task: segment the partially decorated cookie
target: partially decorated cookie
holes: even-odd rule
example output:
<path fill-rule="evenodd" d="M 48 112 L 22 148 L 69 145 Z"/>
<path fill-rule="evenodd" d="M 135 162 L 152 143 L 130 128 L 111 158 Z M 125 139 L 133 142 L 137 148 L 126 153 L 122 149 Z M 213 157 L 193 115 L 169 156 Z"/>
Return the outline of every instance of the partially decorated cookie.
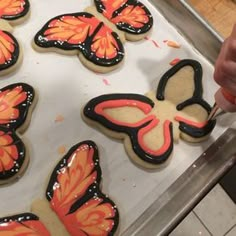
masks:
<path fill-rule="evenodd" d="M 36 200 L 32 205 L 32 213 L 25 213 L 0 219 L 0 235 L 5 232 L 14 233 L 17 235 L 23 232 L 32 235 L 36 232 L 40 236 L 54 235 L 61 236 L 65 236 L 69 235 L 76 236 L 80 235 L 95 236 L 93 235 L 102 236 L 114 235 L 117 230 L 119 222 L 119 213 L 113 201 L 100 190 L 101 174 L 101 170 L 99 163 L 98 149 L 95 143 L 91 141 L 85 141 L 74 145 L 56 166 L 51 176 L 47 187 L 45 200 Z"/>
<path fill-rule="evenodd" d="M 28 0 L 0 0 L 0 75 L 4 75 L 10 73 L 16 69 L 21 63 L 22 59 L 22 54 L 20 46 L 16 38 L 12 35 L 13 31 L 11 24 L 18 24 L 23 21 L 29 12 L 29 4 Z"/>
<path fill-rule="evenodd" d="M 174 141 L 180 138 L 190 142 L 198 142 L 208 137 L 215 125 L 215 120 L 207 120 L 211 107 L 202 97 L 202 67 L 196 60 L 182 60 L 164 74 L 160 80 L 157 91 L 149 91 L 146 95 L 132 94 L 107 94 L 94 98 L 87 103 L 83 109 L 82 116 L 87 123 L 100 129 L 100 131 L 113 138 L 123 139 L 126 151 L 132 160 L 143 167 L 150 168 L 154 168 L 166 162 L 172 153 L 173 149 Z"/>
<path fill-rule="evenodd" d="M 89 7 L 83 12 L 59 15 L 48 21 L 39 31 L 34 38 L 33 46 L 36 50 L 41 51 L 50 50 L 67 54 L 78 55 L 81 61 L 86 67 L 95 72 L 104 73 L 114 70 L 120 65 L 124 58 L 124 46 L 125 38 L 129 40 L 139 40 L 145 37 L 145 36 L 151 28 L 153 23 L 152 16 L 146 7 L 141 3 L 137 1 L 132 1 L 95 1 L 96 7 Z M 104 14 L 99 14 L 100 12 Z"/>
<path fill-rule="evenodd" d="M 23 173 L 28 165 L 29 159 L 26 148 L 22 140 L 17 133 L 22 132 L 26 129 L 29 124 L 31 113 L 35 103 L 35 91 L 30 85 L 22 83 L 18 83 L 16 84 L 12 84 L 1 89 L 0 92 L 0 185 L 8 183 L 20 177 Z"/>

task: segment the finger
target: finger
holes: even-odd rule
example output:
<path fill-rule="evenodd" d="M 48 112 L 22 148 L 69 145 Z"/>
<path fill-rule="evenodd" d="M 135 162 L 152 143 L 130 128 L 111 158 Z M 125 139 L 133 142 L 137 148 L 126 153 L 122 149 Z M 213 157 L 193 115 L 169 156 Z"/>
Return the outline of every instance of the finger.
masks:
<path fill-rule="evenodd" d="M 224 60 L 220 65 L 216 66 L 214 73 L 214 79 L 219 85 L 223 87 L 227 86 L 227 82 L 228 80 L 231 81 L 231 84 L 234 83 L 236 84 L 236 62 L 230 61 L 228 61 Z"/>
<path fill-rule="evenodd" d="M 226 56 L 226 59 L 231 60 L 236 62 L 236 23 L 234 26 L 231 34 L 227 41 L 227 52 L 228 52 Z"/>

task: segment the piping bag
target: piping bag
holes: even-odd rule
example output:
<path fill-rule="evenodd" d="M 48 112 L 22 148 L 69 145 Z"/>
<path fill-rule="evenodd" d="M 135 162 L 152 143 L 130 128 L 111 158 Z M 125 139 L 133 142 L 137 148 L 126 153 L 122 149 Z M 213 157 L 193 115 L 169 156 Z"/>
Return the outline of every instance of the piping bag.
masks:
<path fill-rule="evenodd" d="M 233 96 L 230 92 L 223 88 L 220 88 L 215 94 L 215 103 L 208 117 L 208 120 L 212 120 L 218 117 L 218 116 L 227 112 L 236 112 L 236 96 Z"/>

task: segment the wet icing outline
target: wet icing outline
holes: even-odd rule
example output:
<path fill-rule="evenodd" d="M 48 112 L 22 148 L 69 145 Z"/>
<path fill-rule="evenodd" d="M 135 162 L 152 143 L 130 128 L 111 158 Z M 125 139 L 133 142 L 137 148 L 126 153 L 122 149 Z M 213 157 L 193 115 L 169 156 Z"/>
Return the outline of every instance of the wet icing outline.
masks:
<path fill-rule="evenodd" d="M 106 108 L 127 106 L 129 107 L 131 103 L 135 104 L 137 108 L 143 111 L 145 110 L 138 103 L 144 103 L 148 107 L 154 107 L 154 102 L 146 96 L 135 94 L 107 94 L 94 98 L 87 103 L 84 108 L 83 111 L 84 116 L 98 123 L 112 131 L 120 133 L 124 133 L 128 135 L 132 146 L 133 152 L 143 161 L 153 164 L 160 164 L 167 160 L 171 153 L 173 148 L 173 144 L 172 121 L 169 124 L 169 130 L 166 128 L 168 125 L 165 125 L 163 136 L 168 139 L 159 151 L 149 150 L 142 142 L 143 140 L 140 136 L 140 130 L 145 129 L 144 133 L 157 125 L 158 121 L 157 122 L 158 117 L 152 116 L 149 110 L 145 113 L 146 118 L 137 123 L 125 124 L 108 116 L 103 110 Z M 165 73 L 162 77 L 159 83 L 156 96 L 157 100 L 164 100 L 164 91 L 169 78 L 177 72 L 181 68 L 188 65 L 192 66 L 194 70 L 194 79 L 195 89 L 192 97 L 181 103 L 176 106 L 177 111 L 182 109 L 189 105 L 198 104 L 209 113 L 211 109 L 210 105 L 202 99 L 202 89 L 201 80 L 202 72 L 201 65 L 197 62 L 193 60 L 182 60 L 182 61 Z M 200 138 L 205 136 L 211 132 L 215 125 L 216 121 L 212 120 L 204 124 L 190 121 L 186 122 L 181 117 L 175 116 L 175 120 L 179 122 L 179 127 L 180 131 L 194 138 Z M 111 106 L 113 100 L 115 105 L 118 100 L 120 105 Z M 100 105 L 106 103 L 110 105 L 103 106 L 103 109 L 99 108 Z M 133 101 L 128 103 L 127 100 Z"/>

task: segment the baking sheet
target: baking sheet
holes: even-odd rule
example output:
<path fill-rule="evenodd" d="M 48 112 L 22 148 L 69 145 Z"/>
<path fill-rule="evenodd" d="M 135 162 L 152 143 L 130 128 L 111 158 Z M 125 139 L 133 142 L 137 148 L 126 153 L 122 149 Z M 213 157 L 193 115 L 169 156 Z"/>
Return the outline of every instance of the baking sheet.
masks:
<path fill-rule="evenodd" d="M 204 98 L 213 105 L 213 96 L 218 86 L 212 81 L 213 66 L 188 43 L 185 39 L 148 1 L 142 0 L 152 13 L 154 18 L 154 26 L 148 40 L 144 40 L 140 42 L 125 42 L 125 48 L 126 54 L 125 63 L 117 70 L 111 73 L 103 75 L 95 74 L 84 67 L 76 56 L 65 56 L 54 53 L 37 53 L 31 47 L 31 42 L 36 32 L 51 18 L 60 14 L 82 11 L 93 3 L 88 0 L 71 0 L 69 4 L 62 0 L 41 1 L 31 0 L 31 18 L 22 25 L 15 27 L 14 36 L 21 42 L 24 52 L 24 59 L 23 64 L 15 74 L 4 78 L 0 82 L 2 87 L 8 84 L 18 82 L 25 82 L 31 84 L 38 92 L 39 100 L 33 113 L 31 123 L 27 131 L 22 135 L 29 148 L 31 158 L 29 167 L 24 175 L 18 182 L 0 189 L 1 198 L 0 207 L 1 216 L 29 211 L 31 202 L 36 198 L 43 198 L 47 183 L 46 179 L 62 156 L 58 149 L 65 146 L 67 150 L 76 143 L 84 140 L 91 139 L 98 145 L 100 153 L 100 163 L 103 173 L 102 191 L 110 196 L 116 203 L 120 212 L 120 233 L 127 229 L 132 222 L 180 176 L 228 126 L 234 122 L 233 116 L 228 115 L 225 120 L 221 120 L 213 132 L 209 140 L 198 145 L 191 145 L 181 141 L 174 146 L 174 154 L 169 164 L 166 168 L 152 172 L 147 172 L 133 165 L 126 154 L 122 143 L 116 140 L 112 140 L 95 130 L 87 126 L 82 120 L 80 114 L 81 107 L 90 99 L 101 94 L 117 92 L 124 93 L 130 92 L 143 94 L 156 87 L 158 80 L 164 72 L 170 68 L 169 62 L 175 58 L 190 58 L 200 61 L 203 67 L 203 84 L 205 89 Z M 169 48 L 163 40 L 173 40 L 182 45 L 180 49 Z M 59 115 L 64 117 L 64 122 L 54 122 Z"/>

